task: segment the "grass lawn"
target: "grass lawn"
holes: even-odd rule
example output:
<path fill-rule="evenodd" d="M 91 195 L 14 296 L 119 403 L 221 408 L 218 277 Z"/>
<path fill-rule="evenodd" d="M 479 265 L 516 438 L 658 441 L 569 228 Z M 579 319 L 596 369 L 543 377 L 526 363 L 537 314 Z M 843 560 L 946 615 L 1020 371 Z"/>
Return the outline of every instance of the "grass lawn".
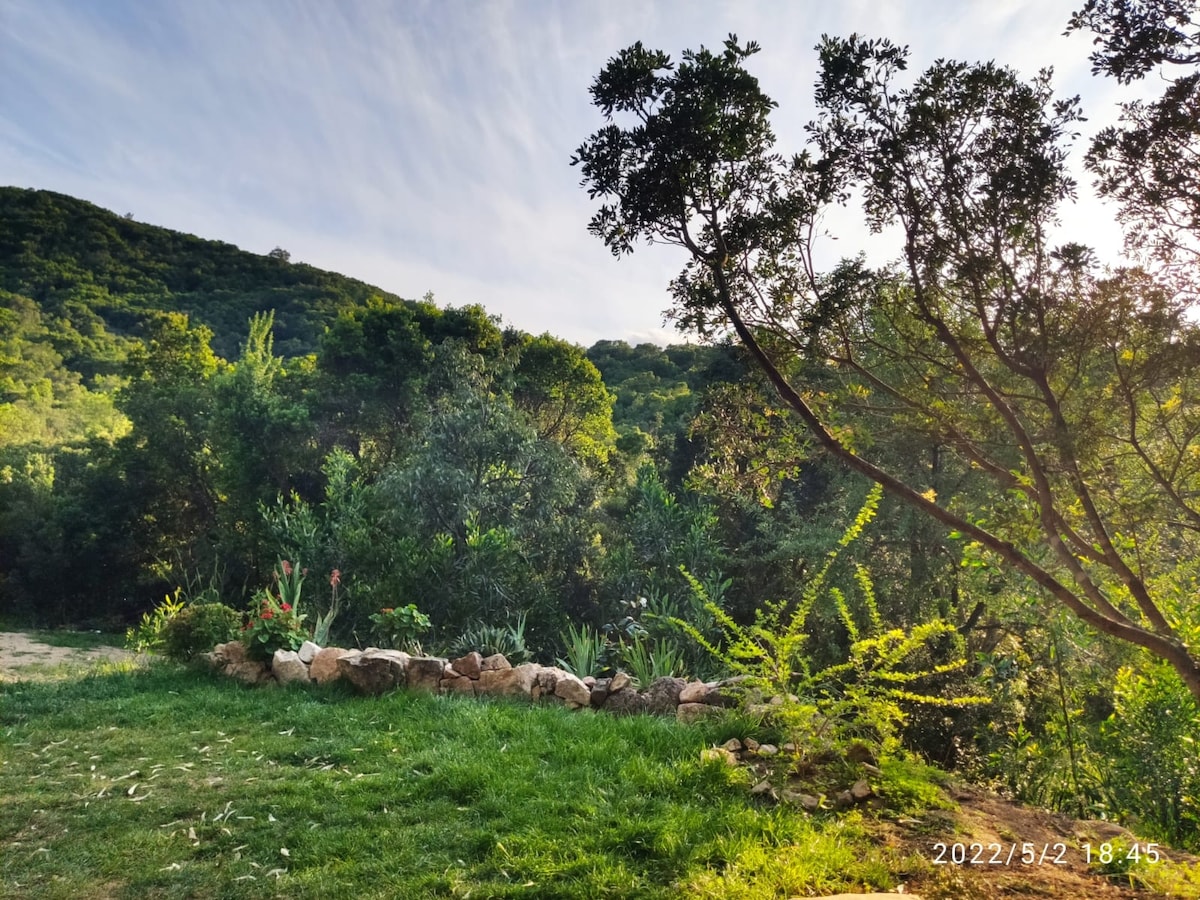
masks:
<path fill-rule="evenodd" d="M 858 815 L 812 818 L 789 809 L 760 806 L 749 796 L 744 771 L 700 759 L 701 748 L 743 733 L 736 723 L 692 727 L 650 717 L 616 718 L 555 708 L 397 693 L 373 700 L 338 689 L 244 688 L 228 680 L 163 663 L 143 669 L 112 670 L 65 682 L 0 684 L 0 896 L 73 898 L 400 897 L 542 898 L 779 897 L 864 888 L 887 889 L 923 863 L 876 845 Z"/>

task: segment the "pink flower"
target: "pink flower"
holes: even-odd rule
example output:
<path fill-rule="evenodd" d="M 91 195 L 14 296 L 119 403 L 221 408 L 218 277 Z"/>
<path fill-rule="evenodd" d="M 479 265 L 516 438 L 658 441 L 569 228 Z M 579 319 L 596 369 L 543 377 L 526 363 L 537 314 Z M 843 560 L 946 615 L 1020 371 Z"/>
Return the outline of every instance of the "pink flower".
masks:
<path fill-rule="evenodd" d="M 280 609 L 285 612 L 291 611 L 292 606 L 286 602 L 281 604 Z"/>
<path fill-rule="evenodd" d="M 331 587 L 336 588 L 340 583 L 341 575 L 340 570 L 335 568 L 331 573 L 330 580 Z"/>
<path fill-rule="evenodd" d="M 287 560 L 281 560 L 281 567 L 285 577 L 291 577 L 293 569 L 291 563 Z"/>
<path fill-rule="evenodd" d="M 269 609 L 265 609 L 261 614 L 260 618 L 266 620 L 273 619 L 273 612 Z"/>

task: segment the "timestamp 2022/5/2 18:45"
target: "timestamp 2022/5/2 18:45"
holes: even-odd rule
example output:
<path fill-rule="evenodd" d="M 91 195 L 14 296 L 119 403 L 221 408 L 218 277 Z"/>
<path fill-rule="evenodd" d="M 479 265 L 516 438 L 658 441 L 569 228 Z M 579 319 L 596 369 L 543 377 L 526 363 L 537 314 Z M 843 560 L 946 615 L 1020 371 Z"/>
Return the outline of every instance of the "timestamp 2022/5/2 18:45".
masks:
<path fill-rule="evenodd" d="M 1087 865 L 1137 864 L 1143 862 L 1153 865 L 1161 860 L 1158 843 L 1082 843 L 1076 849 L 1063 842 L 1048 843 L 1042 842 L 969 842 L 937 842 L 932 845 L 932 864 L 937 865 L 952 865 L 999 866 L 1068 865 L 1071 860 L 1071 853 L 1076 853 Z"/>

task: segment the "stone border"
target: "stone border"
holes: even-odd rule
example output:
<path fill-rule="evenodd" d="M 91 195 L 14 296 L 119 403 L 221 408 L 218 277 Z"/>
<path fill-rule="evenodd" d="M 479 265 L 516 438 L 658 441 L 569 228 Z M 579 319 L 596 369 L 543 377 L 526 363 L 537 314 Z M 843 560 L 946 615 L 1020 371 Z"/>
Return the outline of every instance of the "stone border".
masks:
<path fill-rule="evenodd" d="M 647 714 L 672 715 L 682 722 L 692 722 L 736 705 L 739 694 L 734 681 L 702 682 L 670 677 L 659 678 L 639 692 L 628 674 L 621 672 L 610 678 L 580 678 L 561 668 L 529 663 L 514 666 L 501 654 L 484 657 L 476 651 L 454 660 L 437 657 L 412 656 L 402 651 L 373 648 L 350 650 L 333 647 L 322 648 L 307 640 L 298 651 L 277 650 L 269 664 L 249 658 L 244 643 L 232 640 L 201 656 L 213 669 L 248 684 L 329 682 L 343 679 L 361 693 L 376 696 L 399 689 L 437 694 L 509 697 L 556 702 L 570 709 L 603 709 L 615 715 Z"/>

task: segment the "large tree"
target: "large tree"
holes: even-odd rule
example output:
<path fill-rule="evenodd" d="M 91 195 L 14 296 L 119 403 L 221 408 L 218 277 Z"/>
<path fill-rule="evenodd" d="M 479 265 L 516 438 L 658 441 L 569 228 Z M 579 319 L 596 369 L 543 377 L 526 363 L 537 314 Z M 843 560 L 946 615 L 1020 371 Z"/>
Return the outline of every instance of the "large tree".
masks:
<path fill-rule="evenodd" d="M 611 59 L 592 85 L 592 98 L 607 120 L 575 153 L 585 187 L 603 203 L 589 226 L 619 256 L 641 240 L 679 245 L 691 258 L 672 286 L 672 314 L 682 326 L 710 335 L 731 328 L 782 398 L 828 453 L 1035 583 L 1041 591 L 1099 631 L 1144 648 L 1170 663 L 1200 700 L 1200 663 L 1187 644 L 1200 632 L 1189 613 L 1195 588 L 1174 577 L 1176 555 L 1194 551 L 1200 479 L 1194 367 L 1200 341 L 1184 301 L 1137 272 L 1102 279 L 1082 246 L 1051 247 L 1046 237 L 1059 205 L 1076 190 L 1066 170 L 1067 143 L 1080 114 L 1074 101 L 1053 99 L 1047 72 L 1027 82 L 1003 66 L 941 61 L 905 85 L 908 52 L 885 41 L 823 39 L 812 152 L 787 158 L 776 152 L 769 118 L 775 106 L 744 65 L 758 47 L 729 37 L 722 52 L 687 51 L 677 66 L 663 53 L 634 45 Z M 988 504 L 968 506 L 879 462 L 846 405 L 829 402 L 840 394 L 925 434 L 938 452 L 955 456 L 994 484 Z M 854 261 L 822 275 L 813 263 L 812 238 L 822 209 L 853 194 L 860 198 L 868 225 L 899 230 L 902 262 L 894 268 L 875 272 Z M 814 389 L 795 376 L 817 365 L 843 379 L 840 392 Z"/>
<path fill-rule="evenodd" d="M 1095 35 L 1093 71 L 1129 84 L 1157 72 L 1167 86 L 1156 99 L 1124 103 L 1118 124 L 1102 130 L 1094 139 L 1086 160 L 1101 194 L 1118 202 L 1130 247 L 1168 263 L 1200 263 L 1200 115 L 1200 10 L 1195 0 L 1090 0 L 1071 18 L 1069 30 L 1091 30 Z"/>

